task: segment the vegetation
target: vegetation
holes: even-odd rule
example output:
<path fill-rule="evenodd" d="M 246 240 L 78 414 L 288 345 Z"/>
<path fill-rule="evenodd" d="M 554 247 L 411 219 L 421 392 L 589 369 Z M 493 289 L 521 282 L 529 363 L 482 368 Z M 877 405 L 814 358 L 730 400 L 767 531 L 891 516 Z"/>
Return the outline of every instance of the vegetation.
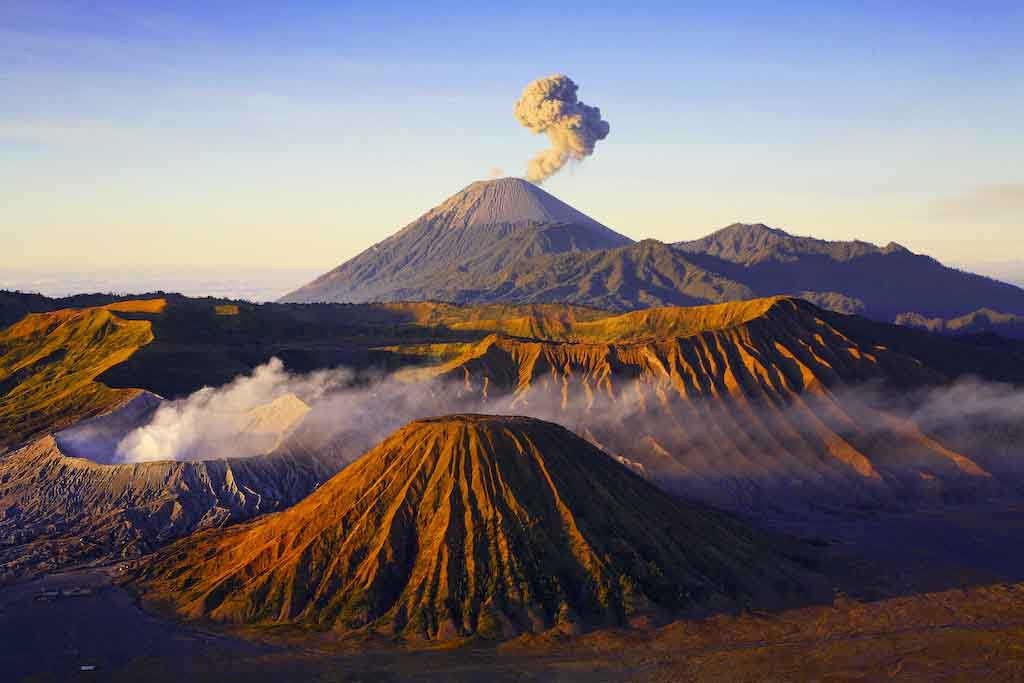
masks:
<path fill-rule="evenodd" d="M 117 313 L 159 314 L 166 302 L 159 299 L 119 303 L 91 309 L 66 309 L 48 313 L 32 314 L 0 333 L 0 449 L 20 443 L 32 434 L 68 426 L 81 419 L 102 413 L 133 397 L 137 392 L 133 390 L 115 390 L 94 381 L 103 372 L 129 358 L 139 349 L 154 340 L 149 320 L 124 320 Z"/>

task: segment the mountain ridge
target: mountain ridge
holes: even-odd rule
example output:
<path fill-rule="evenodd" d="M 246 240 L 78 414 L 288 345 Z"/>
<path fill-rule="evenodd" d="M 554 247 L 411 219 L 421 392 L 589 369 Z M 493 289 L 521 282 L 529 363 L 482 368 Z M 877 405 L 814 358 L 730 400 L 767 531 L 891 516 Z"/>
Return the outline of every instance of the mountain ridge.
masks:
<path fill-rule="evenodd" d="M 734 223 L 697 240 L 676 242 L 671 245 L 689 253 L 707 254 L 745 265 L 751 265 L 768 260 L 793 261 L 799 255 L 824 254 L 837 261 L 847 261 L 869 254 L 887 254 L 910 251 L 901 245 L 891 242 L 883 247 L 862 240 L 842 241 L 831 241 L 805 236 L 796 236 L 777 228 L 773 228 L 761 223 Z"/>
<path fill-rule="evenodd" d="M 494 412 L 530 414 L 567 425 L 676 493 L 726 508 L 743 510 L 898 505 L 902 501 L 924 501 L 1018 491 L 1024 479 L 1013 461 L 997 455 L 993 445 L 1011 439 L 996 429 L 983 439 L 969 439 L 962 423 L 917 418 L 919 407 L 933 396 L 943 397 L 957 378 L 993 371 L 1000 380 L 1024 379 L 1011 355 L 975 350 L 940 337 L 823 311 L 801 300 L 781 298 L 703 307 L 694 317 L 644 323 L 637 316 L 666 314 L 655 309 L 585 324 L 555 340 L 522 339 L 493 334 L 446 363 L 416 371 L 418 377 L 430 374 L 469 405 L 484 404 Z M 654 334 L 619 334 L 646 325 Z M 950 366 L 950 356 L 969 363 Z"/>
<path fill-rule="evenodd" d="M 908 311 L 928 318 L 955 318 L 986 307 L 1012 314 L 1024 314 L 1024 288 L 953 269 L 894 242 L 881 247 L 861 240 L 831 241 L 793 235 L 761 223 L 735 223 L 696 240 L 665 244 L 652 239 L 633 242 L 522 180 L 504 179 L 474 183 L 396 234 L 282 299 L 286 302 L 446 301 L 456 304 L 513 304 L 562 303 L 621 311 L 668 305 L 696 305 L 779 295 L 797 295 L 839 312 L 858 313 L 889 323 Z"/>

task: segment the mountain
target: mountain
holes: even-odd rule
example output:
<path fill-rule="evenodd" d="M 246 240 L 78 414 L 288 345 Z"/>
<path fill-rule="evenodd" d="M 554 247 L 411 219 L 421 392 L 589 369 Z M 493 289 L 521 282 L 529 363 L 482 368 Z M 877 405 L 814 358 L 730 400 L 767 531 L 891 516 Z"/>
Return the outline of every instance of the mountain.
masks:
<path fill-rule="evenodd" d="M 17 323 L 0 331 L 0 452 L 42 431 L 66 427 L 82 419 L 105 413 L 137 396 L 139 389 L 113 389 L 94 381 L 103 372 L 121 363 L 153 340 L 151 323 L 147 320 L 128 318 L 136 314 L 156 314 L 163 310 L 166 302 L 160 299 L 114 303 L 105 306 L 82 309 L 63 309 L 47 313 L 30 314 Z"/>
<path fill-rule="evenodd" d="M 1024 316 L 999 312 L 987 308 L 983 308 L 965 315 L 949 319 L 929 318 L 916 313 L 903 313 L 896 317 L 896 324 L 919 328 L 932 332 L 959 335 L 975 335 L 989 333 L 1002 334 L 1013 338 L 1024 339 Z"/>
<path fill-rule="evenodd" d="M 67 297 L 57 298 L 51 298 L 40 294 L 6 290 L 0 290 L 0 328 L 8 326 L 20 320 L 29 314 L 49 312 L 71 308 L 96 307 L 130 299 L 143 299 L 156 297 L 138 296 L 127 296 L 95 293 L 91 294 L 79 294 Z"/>
<path fill-rule="evenodd" d="M 548 254 L 518 261 L 499 273 L 478 282 L 475 290 L 449 291 L 459 303 L 478 304 L 499 301 L 517 304 L 542 303 L 565 303 L 617 311 L 659 306 L 685 306 L 751 298 L 754 292 L 744 285 L 696 265 L 680 252 L 653 239 L 614 249 L 583 252 Z"/>
<path fill-rule="evenodd" d="M 688 253 L 705 254 L 717 257 L 730 262 L 748 266 L 769 262 L 794 263 L 807 256 L 822 256 L 836 262 L 846 262 L 869 255 L 888 254 L 907 252 L 905 248 L 895 243 L 882 247 L 858 240 L 846 242 L 827 241 L 808 237 L 797 237 L 780 230 L 761 224 L 744 224 L 738 223 L 726 227 L 698 240 L 675 243 L 676 247 Z"/>
<path fill-rule="evenodd" d="M 415 371 L 419 382 L 430 376 L 466 406 L 482 406 L 489 412 L 525 414 L 565 424 L 670 490 L 728 508 L 757 511 L 888 506 L 1003 494 L 1020 495 L 1024 468 L 1002 454 L 1022 434 L 1014 416 L 1001 418 L 1006 400 L 997 388 L 960 383 L 972 375 L 1021 383 L 1024 377 L 1019 357 L 915 331 L 824 311 L 798 299 L 776 298 L 700 307 L 645 310 L 574 325 L 548 340 L 492 335 L 445 364 Z M 959 399 L 990 406 L 979 419 L 955 406 Z"/>
<path fill-rule="evenodd" d="M 149 602 L 168 606 L 188 617 L 265 624 L 291 623 L 344 631 L 363 629 L 418 638 L 443 639 L 476 634 L 499 638 L 558 627 L 574 629 L 628 622 L 688 608 L 749 606 L 781 594 L 798 595 L 807 589 L 808 572 L 782 554 L 785 543 L 755 532 L 730 516 L 673 499 L 561 426 L 527 418 L 457 415 L 413 422 L 395 433 L 293 508 L 238 527 L 200 534 L 157 553 L 136 575 L 135 586 Z"/>
<path fill-rule="evenodd" d="M 894 242 L 882 247 L 860 241 L 836 242 L 796 236 L 759 224 L 734 224 L 701 239 L 673 244 L 700 267 L 744 284 L 758 296 L 812 292 L 835 292 L 860 303 L 862 313 L 876 319 L 892 321 L 901 313 L 912 312 L 926 317 L 953 318 L 987 307 L 1015 314 L 1024 314 L 1024 290 L 1016 286 L 944 266 L 931 257 L 914 253 Z"/>
<path fill-rule="evenodd" d="M 355 369 L 424 362 L 423 354 L 398 357 L 386 350 L 388 345 L 418 343 L 428 346 L 445 341 L 476 342 L 494 330 L 527 335 L 557 329 L 571 323 L 607 316 L 606 312 L 585 308 L 553 305 L 525 306 L 492 305 L 470 308 L 434 303 L 338 305 L 301 305 L 257 304 L 165 294 L 157 298 L 135 298 L 84 308 L 54 308 L 67 300 L 39 297 L 36 306 L 46 312 L 31 313 L 0 332 L 0 452 L 102 415 L 126 416 L 125 406 L 147 392 L 150 398 L 180 399 L 206 386 L 221 386 L 277 357 L 293 372 L 306 372 L 343 365 Z M 86 428 L 103 432 L 109 425 L 90 421 Z M 142 409 L 151 406 L 148 399 L 137 404 Z M 74 436 L 63 430 L 63 438 L 75 440 Z M 82 442 L 92 439 L 83 429 Z M 290 413 L 299 413 L 293 402 Z"/>
<path fill-rule="evenodd" d="M 549 304 L 460 307 L 435 303 L 336 305 L 235 305 L 171 297 L 31 315 L 0 333 L 0 416 L 7 452 L 0 457 L 0 563 L 22 574 L 84 558 L 111 559 L 151 549 L 191 531 L 286 507 L 412 417 L 467 412 L 526 414 L 566 425 L 642 475 L 674 492 L 740 511 L 896 506 L 1019 493 L 1024 468 L 1005 455 L 1021 437 L 1011 398 L 970 382 L 967 377 L 1024 384 L 1024 365 L 1014 350 L 828 312 L 798 299 L 779 297 L 696 307 L 651 308 L 619 314 L 588 308 Z M 404 371 L 382 391 L 367 391 L 358 425 L 330 414 L 330 405 L 309 410 L 289 395 L 243 416 L 246 428 L 271 454 L 242 460 L 210 460 L 116 464 L 116 447 L 126 432 L 146 422 L 166 395 L 224 384 L 274 356 L 303 371 L 336 365 Z M 981 406 L 972 413 L 948 406 Z"/>
<path fill-rule="evenodd" d="M 406 390 L 376 399 L 372 435 L 343 429 L 341 446 L 334 443 L 331 416 L 310 410 L 311 424 L 299 423 L 305 408 L 287 399 L 270 411 L 275 435 L 258 437 L 266 416 L 254 413 L 252 435 L 299 458 L 334 452 L 341 464 L 411 417 L 456 412 L 522 412 L 570 426 L 654 479 L 688 495 L 736 509 L 774 508 L 784 504 L 872 504 L 1014 489 L 1017 474 L 1011 460 L 997 457 L 979 440 L 965 440 L 949 425 L 910 420 L 921 405 L 967 377 L 1024 384 L 1019 349 L 972 338 L 951 338 L 826 311 L 795 299 L 777 297 L 707 306 L 649 308 L 623 314 L 555 304 L 458 306 L 433 303 L 337 305 L 238 305 L 224 316 L 215 301 L 175 299 L 119 303 L 125 310 L 85 309 L 32 316 L 3 332 L 0 414 L 8 449 L 51 432 L 68 454 L 111 463 L 129 407 L 152 410 L 149 394 L 178 395 L 227 382 L 278 355 L 290 370 L 306 371 L 333 366 L 400 370 L 415 365 L 418 381 L 438 381 L 449 387 L 402 405 Z M 1002 443 L 1008 437 L 994 424 L 966 431 Z M 663 245 L 639 243 L 656 255 L 669 249 Z"/>
<path fill-rule="evenodd" d="M 532 183 L 516 178 L 473 183 L 395 234 L 309 284 L 282 298 L 282 302 L 365 301 L 440 298 L 453 288 L 471 289 L 476 278 L 491 276 L 518 260 L 549 253 L 576 252 L 619 247 L 631 241 L 557 199 Z"/>
<path fill-rule="evenodd" d="M 513 304 L 560 303 L 622 311 L 648 307 L 698 305 L 777 295 L 799 296 L 827 309 L 889 321 L 906 312 L 930 318 L 955 318 L 985 307 L 1019 315 L 1024 314 L 1024 288 L 946 267 L 929 256 L 916 254 L 895 243 L 881 247 L 862 241 L 836 242 L 797 236 L 760 224 L 734 224 L 697 240 L 668 245 L 650 239 L 635 244 L 525 181 L 507 178 L 472 184 L 391 237 L 282 299 L 286 302 L 446 301 L 458 304 Z"/>

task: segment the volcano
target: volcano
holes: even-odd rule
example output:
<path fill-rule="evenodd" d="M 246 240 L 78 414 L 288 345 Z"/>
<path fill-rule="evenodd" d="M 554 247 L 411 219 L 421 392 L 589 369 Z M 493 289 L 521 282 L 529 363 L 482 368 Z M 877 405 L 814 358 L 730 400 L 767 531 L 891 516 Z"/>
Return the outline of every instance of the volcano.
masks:
<path fill-rule="evenodd" d="M 729 515 L 677 501 L 584 440 L 558 425 L 530 418 L 457 415 L 413 422 L 395 433 L 293 508 L 248 524 L 196 536 L 167 548 L 142 567 L 134 581 L 146 598 L 189 616 L 223 621 L 272 624 L 291 623 L 342 630 L 364 629 L 430 639 L 477 635 L 500 637 L 558 627 L 575 629 L 648 618 L 654 614 L 700 606 L 744 606 L 805 591 L 812 575 L 776 550 L 775 545 Z"/>
<path fill-rule="evenodd" d="M 467 296 L 459 293 L 482 287 L 507 267 L 519 260 L 549 254 L 607 249 L 631 244 L 631 240 L 571 207 L 533 184 L 517 177 L 472 183 L 394 235 L 284 298 L 282 302 L 304 302 L 339 301 L 354 302 L 438 299 L 455 300 Z"/>
<path fill-rule="evenodd" d="M 697 240 L 666 244 L 649 239 L 634 243 L 526 181 L 508 178 L 472 184 L 394 235 L 284 298 L 283 302 L 356 302 L 442 301 L 460 304 L 569 304 L 619 311 L 668 306 L 691 306 L 782 295 L 801 297 L 831 311 L 860 314 L 887 322 L 919 316 L 929 319 L 955 319 L 987 307 L 1000 317 L 1024 315 L 1024 289 L 945 266 L 934 259 L 892 242 L 883 247 L 862 241 L 832 241 L 796 236 L 760 223 L 731 225 Z M 998 331 L 1020 337 L 1022 333 L 1012 325 L 1001 325 Z"/>

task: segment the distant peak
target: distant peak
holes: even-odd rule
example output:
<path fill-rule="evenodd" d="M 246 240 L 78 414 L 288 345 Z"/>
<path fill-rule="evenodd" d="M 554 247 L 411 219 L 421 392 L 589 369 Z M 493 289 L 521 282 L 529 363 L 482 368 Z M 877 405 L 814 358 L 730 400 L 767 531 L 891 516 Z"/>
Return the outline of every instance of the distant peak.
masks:
<path fill-rule="evenodd" d="M 538 186 L 522 178 L 513 176 L 506 176 L 502 177 L 485 180 L 476 181 L 470 184 L 466 189 L 479 186 L 523 186 L 526 188 L 533 188 L 540 189 Z"/>
<path fill-rule="evenodd" d="M 882 252 L 886 254 L 897 253 L 913 253 L 908 249 L 899 243 L 893 242 L 889 242 L 886 246 L 882 248 Z"/>
<path fill-rule="evenodd" d="M 893 243 L 884 248 L 860 240 L 844 241 L 831 241 L 810 237 L 793 235 L 782 230 L 770 227 L 761 223 L 735 223 L 696 240 L 673 245 L 689 253 L 703 253 L 737 263 L 752 265 L 771 261 L 778 262 L 792 262 L 804 256 L 828 257 L 836 261 L 847 261 L 873 254 L 890 254 L 896 252 L 908 252 L 904 248 Z"/>
<path fill-rule="evenodd" d="M 780 236 L 790 237 L 793 236 L 783 230 L 771 227 L 761 223 L 741 223 L 737 222 L 719 230 L 718 233 L 769 234 Z"/>

